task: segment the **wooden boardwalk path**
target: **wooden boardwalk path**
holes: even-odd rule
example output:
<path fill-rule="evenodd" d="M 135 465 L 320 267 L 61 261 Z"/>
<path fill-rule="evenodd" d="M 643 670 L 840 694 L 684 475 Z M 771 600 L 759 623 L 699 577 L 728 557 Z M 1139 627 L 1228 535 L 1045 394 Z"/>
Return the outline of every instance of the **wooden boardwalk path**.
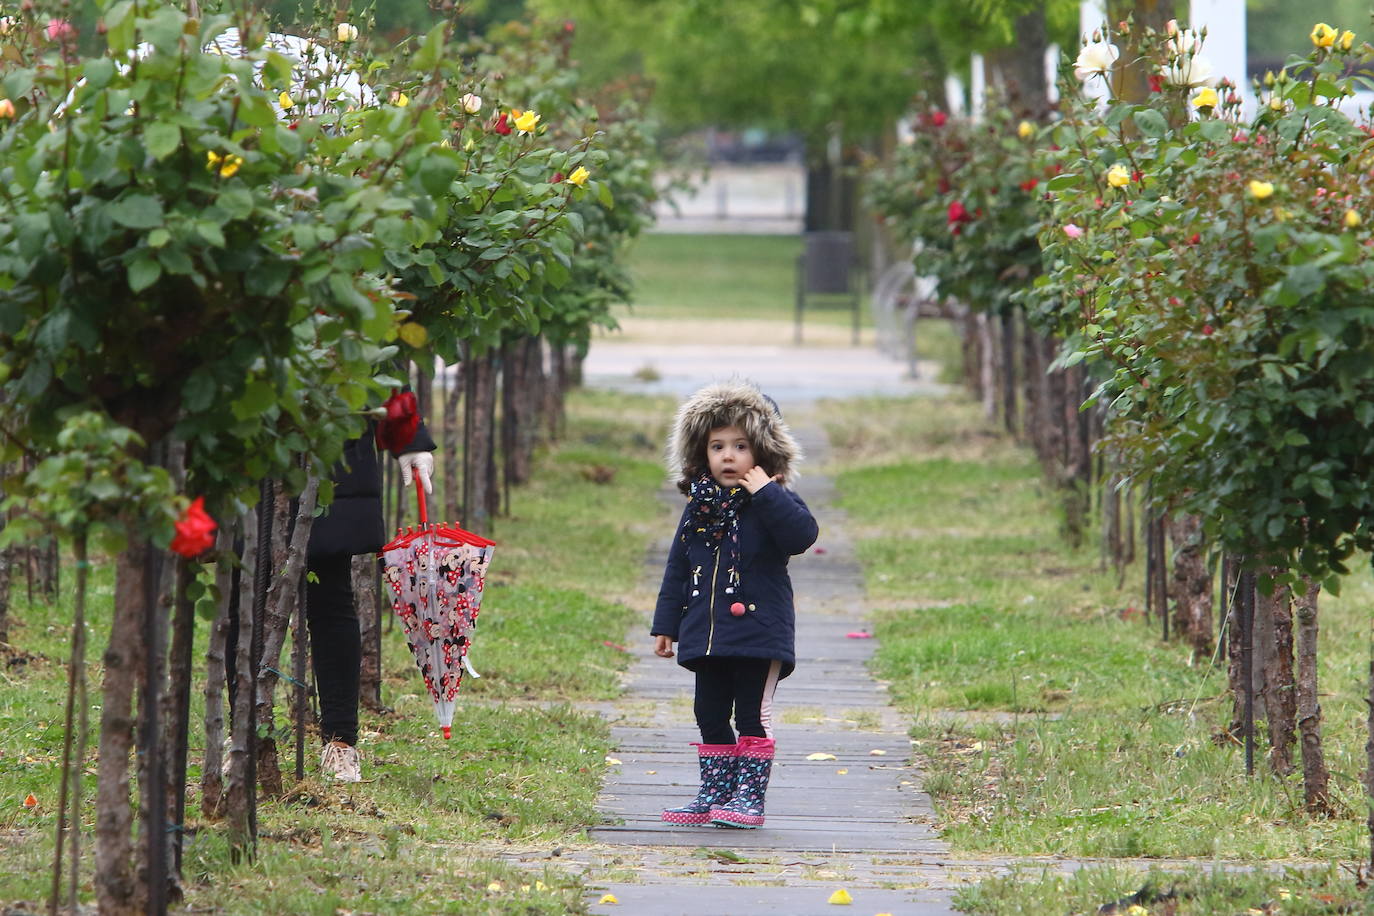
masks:
<path fill-rule="evenodd" d="M 590 832 L 608 869 L 597 870 L 590 896 L 593 913 L 631 913 L 644 916 L 735 914 L 889 913 L 922 916 L 952 913 L 950 883 L 940 878 L 947 850 L 936 834 L 930 798 L 920 789 L 920 774 L 909 766 L 910 746 L 905 727 L 888 704 L 885 689 L 867 674 L 875 641 L 846 637 L 867 628 L 862 580 L 843 513 L 834 506 L 834 485 L 819 469 L 825 458 L 825 436 L 813 428 L 796 429 L 808 456 L 798 490 L 821 522 L 820 548 L 793 560 L 792 574 L 797 597 L 797 670 L 778 687 L 775 705 L 777 752 L 767 803 L 767 826 L 757 831 L 661 824 L 661 808 L 689 801 L 698 785 L 690 674 L 675 663 L 652 656 L 646 625 L 630 647 L 636 655 L 622 700 L 607 709 L 617 747 L 599 802 L 605 822 Z M 668 545 L 667 531 L 645 572 L 656 587 Z M 839 887 L 851 894 L 853 906 L 837 910 L 827 899 Z M 615 905 L 595 903 L 608 891 L 619 901 Z M 812 753 L 833 754 L 835 760 L 807 761 Z"/>

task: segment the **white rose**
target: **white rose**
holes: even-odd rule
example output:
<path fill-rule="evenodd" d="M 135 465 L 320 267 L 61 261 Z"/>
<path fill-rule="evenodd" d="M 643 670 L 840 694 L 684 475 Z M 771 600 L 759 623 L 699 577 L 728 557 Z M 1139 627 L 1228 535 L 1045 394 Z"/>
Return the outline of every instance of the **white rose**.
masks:
<path fill-rule="evenodd" d="M 465 112 L 469 114 L 477 114 L 481 109 L 483 105 L 483 101 L 481 97 L 472 93 L 466 93 L 461 99 L 462 106 Z"/>
<path fill-rule="evenodd" d="M 1085 80 L 1093 75 L 1106 73 L 1111 70 L 1120 53 L 1118 48 L 1113 44 L 1103 41 L 1089 43 L 1084 46 L 1077 57 L 1075 64 L 1075 76 L 1081 80 Z"/>
<path fill-rule="evenodd" d="M 345 43 L 356 40 L 358 36 L 358 29 L 352 24 L 345 22 L 340 22 L 336 28 L 336 35 L 338 42 Z"/>
<path fill-rule="evenodd" d="M 1166 81 L 1173 85 L 1193 88 L 1204 86 L 1215 87 L 1218 81 L 1212 63 L 1201 54 L 1193 54 L 1177 58 L 1171 65 L 1162 69 L 1161 73 Z"/>

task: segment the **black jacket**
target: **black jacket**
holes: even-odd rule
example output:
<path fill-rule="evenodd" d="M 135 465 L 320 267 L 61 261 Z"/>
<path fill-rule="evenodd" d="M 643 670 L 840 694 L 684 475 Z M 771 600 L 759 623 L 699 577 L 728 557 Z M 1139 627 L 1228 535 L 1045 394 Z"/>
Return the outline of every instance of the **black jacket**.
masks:
<path fill-rule="evenodd" d="M 307 550 L 309 556 L 354 555 L 378 552 L 386 541 L 382 496 L 382 472 L 375 440 L 375 423 L 370 423 L 365 435 L 347 443 L 341 461 L 335 465 L 331 477 L 335 485 L 333 501 L 313 523 Z M 400 454 L 419 451 L 435 451 L 436 445 L 422 422 L 413 440 Z"/>
<path fill-rule="evenodd" d="M 793 491 L 772 482 L 753 494 L 739 516 L 740 584 L 735 594 L 725 593 L 727 578 L 718 550 L 693 533 L 682 538 L 682 525 L 688 516 L 685 509 L 671 547 L 655 611 L 651 635 L 665 635 L 677 641 L 678 663 L 691 670 L 705 656 L 724 656 L 778 659 L 783 663 L 780 677 L 787 677 L 795 667 L 795 616 L 792 587 L 787 567 L 790 556 L 805 552 L 818 538 L 818 525 L 803 500 Z M 737 602 L 744 606 L 744 614 L 735 616 L 729 608 Z"/>

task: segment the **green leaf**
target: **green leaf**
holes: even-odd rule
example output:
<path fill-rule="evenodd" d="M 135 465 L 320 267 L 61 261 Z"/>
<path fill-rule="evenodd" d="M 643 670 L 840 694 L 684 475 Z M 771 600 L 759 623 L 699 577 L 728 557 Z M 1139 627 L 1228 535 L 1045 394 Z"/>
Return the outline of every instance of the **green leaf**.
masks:
<path fill-rule="evenodd" d="M 88 86 L 92 89 L 101 89 L 108 85 L 114 73 L 114 61 L 107 57 L 89 59 L 84 66 L 84 77 Z"/>
<path fill-rule="evenodd" d="M 1168 133 L 1169 127 L 1167 121 L 1162 113 L 1152 108 L 1139 108 L 1132 117 L 1141 133 L 1148 137 L 1159 138 Z"/>
<path fill-rule="evenodd" d="M 275 389 L 269 382 L 262 380 L 253 380 L 246 387 L 244 393 L 233 403 L 233 412 L 236 418 L 243 419 L 259 417 L 276 404 L 277 398 L 277 393 Z"/>
<path fill-rule="evenodd" d="M 413 56 L 410 62 L 410 66 L 414 71 L 423 72 L 435 68 L 440 62 L 444 47 L 444 35 L 446 28 L 445 23 L 440 23 L 431 29 L 426 35 L 419 50 Z"/>
<path fill-rule="evenodd" d="M 144 133 L 145 146 L 150 154 L 156 159 L 160 161 L 168 157 L 179 148 L 181 141 L 181 135 L 180 128 L 175 125 L 163 122 L 157 122 L 148 126 Z"/>
<path fill-rule="evenodd" d="M 130 194 L 105 208 L 111 219 L 124 226 L 136 229 L 151 229 L 162 225 L 164 218 L 161 202 L 153 196 L 144 194 Z"/>
<path fill-rule="evenodd" d="M 135 293 L 143 291 L 155 283 L 161 276 L 162 268 L 156 260 L 146 257 L 140 257 L 130 265 L 127 277 L 130 289 Z"/>
<path fill-rule="evenodd" d="M 1082 184 L 1083 176 L 1077 173 L 1065 173 L 1055 176 L 1048 181 L 1046 185 L 1047 189 L 1051 191 L 1057 191 L 1077 187 Z"/>

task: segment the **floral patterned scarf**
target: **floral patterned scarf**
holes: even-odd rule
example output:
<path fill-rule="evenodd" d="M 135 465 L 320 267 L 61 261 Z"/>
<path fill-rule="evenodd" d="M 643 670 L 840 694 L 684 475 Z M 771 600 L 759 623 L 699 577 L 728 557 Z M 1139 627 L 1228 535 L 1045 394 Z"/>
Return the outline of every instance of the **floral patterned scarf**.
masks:
<path fill-rule="evenodd" d="M 748 503 L 750 494 L 743 486 L 723 488 L 708 472 L 703 474 L 690 484 L 687 516 L 680 537 L 684 543 L 694 534 L 701 537 L 708 546 L 722 550 L 722 557 L 727 560 L 727 594 L 732 594 L 739 582 L 739 514 Z"/>

